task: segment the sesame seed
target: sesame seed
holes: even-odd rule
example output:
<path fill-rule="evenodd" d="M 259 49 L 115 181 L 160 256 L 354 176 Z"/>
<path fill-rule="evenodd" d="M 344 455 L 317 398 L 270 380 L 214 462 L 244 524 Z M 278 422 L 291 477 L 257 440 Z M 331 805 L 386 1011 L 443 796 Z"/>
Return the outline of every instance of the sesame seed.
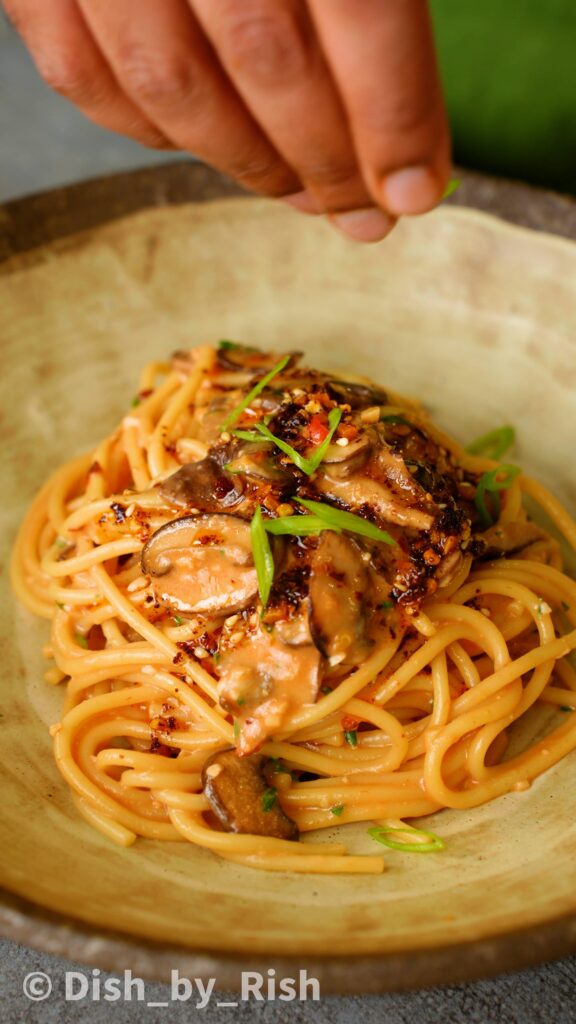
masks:
<path fill-rule="evenodd" d="M 197 646 L 199 647 L 195 647 L 193 652 L 195 657 L 199 660 L 201 660 L 208 657 L 208 652 L 204 648 Z"/>
<path fill-rule="evenodd" d="M 349 439 L 346 437 L 341 437 L 336 440 L 336 444 L 341 447 L 347 447 L 349 444 Z"/>
<path fill-rule="evenodd" d="M 231 440 L 231 436 L 229 432 L 225 431 L 220 434 L 220 438 L 223 442 L 227 443 Z"/>

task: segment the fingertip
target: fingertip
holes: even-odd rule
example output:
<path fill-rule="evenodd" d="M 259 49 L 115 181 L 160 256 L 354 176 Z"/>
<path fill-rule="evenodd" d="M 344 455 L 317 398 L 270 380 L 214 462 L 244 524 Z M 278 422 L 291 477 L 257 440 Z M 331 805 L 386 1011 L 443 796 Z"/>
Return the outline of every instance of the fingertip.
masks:
<path fill-rule="evenodd" d="M 422 214 L 431 210 L 441 201 L 447 183 L 433 168 L 423 165 L 406 167 L 392 172 L 385 176 L 381 184 L 379 199 L 386 210 L 395 216 Z"/>
<path fill-rule="evenodd" d="M 308 190 L 301 190 L 301 191 L 282 197 L 283 201 L 300 212 L 311 215 L 317 215 L 324 212 L 321 206 Z"/>
<path fill-rule="evenodd" d="M 390 232 L 395 225 L 396 218 L 377 208 L 369 208 L 331 215 L 329 219 L 334 226 L 349 238 L 359 242 L 368 243 L 373 243 L 383 240 Z"/>

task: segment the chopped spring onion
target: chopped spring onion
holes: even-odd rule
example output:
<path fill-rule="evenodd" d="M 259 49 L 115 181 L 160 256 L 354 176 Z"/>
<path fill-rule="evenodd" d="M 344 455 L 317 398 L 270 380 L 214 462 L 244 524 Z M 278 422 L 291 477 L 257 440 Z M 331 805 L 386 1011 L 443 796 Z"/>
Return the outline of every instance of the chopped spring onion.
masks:
<path fill-rule="evenodd" d="M 291 459 L 298 468 L 307 475 L 312 475 L 317 469 L 322 461 L 342 416 L 342 410 L 336 406 L 328 414 L 329 431 L 325 439 L 316 449 L 310 458 L 304 457 L 289 444 L 276 436 L 262 423 L 256 423 L 256 429 L 263 437 L 272 442 Z"/>
<path fill-rule="evenodd" d="M 180 616 L 176 615 L 172 616 L 173 621 L 178 628 L 182 625 L 183 620 Z"/>
<path fill-rule="evenodd" d="M 228 350 L 241 349 L 248 352 L 256 352 L 259 350 L 251 346 L 246 345 L 236 342 L 225 339 L 223 339 L 218 342 L 218 348 L 221 350 Z"/>
<path fill-rule="evenodd" d="M 341 530 L 347 530 L 377 541 L 392 545 L 395 543 L 392 537 L 386 532 L 358 515 L 342 510 L 321 502 L 297 498 L 297 502 L 331 526 Z"/>
<path fill-rule="evenodd" d="M 380 421 L 386 423 L 393 425 L 404 425 L 409 427 L 413 427 L 413 424 L 408 421 L 405 417 L 399 414 L 391 414 L 387 415 L 381 416 Z"/>
<path fill-rule="evenodd" d="M 374 840 L 390 848 L 404 852 L 422 853 L 439 852 L 445 848 L 444 840 L 434 833 L 414 828 L 410 826 L 396 827 L 381 825 L 368 829 L 368 835 Z M 424 840 L 411 843 L 389 838 L 389 834 L 396 832 L 411 834 L 420 837 Z"/>
<path fill-rule="evenodd" d="M 259 594 L 263 607 L 266 607 L 269 597 L 275 570 L 273 556 L 259 505 L 252 518 L 250 527 L 253 556 L 257 574 Z"/>
<path fill-rule="evenodd" d="M 262 378 L 257 383 L 239 404 L 231 411 L 222 424 L 221 429 L 223 431 L 227 430 L 231 425 L 237 421 L 244 411 L 274 377 L 284 369 L 290 360 L 291 356 L 287 355 L 280 360 L 273 369 Z"/>
<path fill-rule="evenodd" d="M 357 731 L 355 730 L 344 731 L 344 737 L 347 743 L 352 747 L 357 747 Z"/>
<path fill-rule="evenodd" d="M 276 535 L 307 536 L 317 534 L 328 529 L 338 533 L 342 532 L 339 529 L 330 525 L 323 519 L 314 515 L 293 515 L 266 521 L 264 525 L 267 532 Z"/>
<path fill-rule="evenodd" d="M 461 180 L 457 178 L 451 178 L 443 194 L 442 199 L 446 199 L 457 191 L 461 185 Z"/>
<path fill-rule="evenodd" d="M 262 794 L 261 801 L 263 812 L 269 812 L 273 808 L 276 803 L 278 794 L 276 789 L 274 787 L 270 787 Z"/>
<path fill-rule="evenodd" d="M 81 634 L 77 633 L 76 632 L 75 637 L 76 643 L 81 647 L 88 650 L 88 641 L 87 637 Z"/>
<path fill-rule="evenodd" d="M 500 515 L 500 500 L 498 492 L 507 489 L 521 472 L 520 467 L 503 464 L 483 474 L 478 483 L 475 498 L 475 504 L 480 516 L 481 522 L 484 527 L 489 527 L 493 525 L 494 519 L 487 508 L 485 498 L 486 493 L 491 493 L 493 505 L 496 518 Z"/>
<path fill-rule="evenodd" d="M 331 814 L 337 817 L 341 816 L 343 812 L 344 808 L 343 804 L 339 805 L 335 805 L 330 808 Z"/>
<path fill-rule="evenodd" d="M 515 429 L 511 426 L 504 426 L 488 432 L 467 445 L 465 450 L 470 454 L 475 455 L 483 455 L 494 460 L 498 460 L 513 446 L 515 439 Z"/>

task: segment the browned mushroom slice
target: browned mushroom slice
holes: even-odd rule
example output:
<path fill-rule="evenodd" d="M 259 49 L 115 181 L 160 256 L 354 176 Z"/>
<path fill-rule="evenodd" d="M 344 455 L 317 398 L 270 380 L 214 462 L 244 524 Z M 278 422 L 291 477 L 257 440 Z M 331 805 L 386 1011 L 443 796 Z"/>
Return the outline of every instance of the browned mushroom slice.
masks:
<path fill-rule="evenodd" d="M 481 534 L 479 538 L 486 546 L 480 557 L 485 558 L 492 558 L 517 553 L 532 543 L 548 538 L 545 532 L 535 524 L 531 522 L 520 523 L 516 522 L 511 522 L 494 525 Z"/>
<path fill-rule="evenodd" d="M 229 460 L 226 464 L 231 473 L 245 475 L 269 482 L 280 484 L 289 484 L 292 480 L 294 475 L 290 467 L 284 468 L 273 456 L 278 453 L 270 442 L 248 442 L 233 446 L 229 456 Z"/>
<path fill-rule="evenodd" d="M 251 371 L 268 370 L 276 366 L 282 357 L 280 353 L 263 351 L 257 348 L 230 341 L 220 342 L 217 355 L 219 365 L 227 370 Z M 290 357 L 289 367 L 296 362 L 302 353 L 293 351 L 289 353 Z"/>
<path fill-rule="evenodd" d="M 379 387 L 339 380 L 329 380 L 326 385 L 327 392 L 338 402 L 343 402 L 350 405 L 352 409 L 360 409 L 370 406 L 387 404 L 388 398 L 386 392 Z"/>
<path fill-rule="evenodd" d="M 433 516 L 422 508 L 413 507 L 387 485 L 362 474 L 356 474 L 347 479 L 335 479 L 325 471 L 317 478 L 315 486 L 320 492 L 328 497 L 340 502 L 352 511 L 369 508 L 382 523 L 391 523 L 421 531 L 429 530 L 433 522 Z"/>
<path fill-rule="evenodd" d="M 176 506 L 192 508 L 204 513 L 217 512 L 231 508 L 240 502 L 243 496 L 241 482 L 228 477 L 213 458 L 208 457 L 199 461 L 186 464 L 160 484 L 160 494 Z"/>
<path fill-rule="evenodd" d="M 253 601 L 257 593 L 257 578 L 253 560 L 249 524 L 231 515 L 222 514 L 184 517 L 166 524 L 154 533 L 142 551 L 142 571 L 153 577 L 153 588 L 158 600 L 187 613 L 201 614 L 231 612 L 244 608 Z"/>
<path fill-rule="evenodd" d="M 299 637 L 295 632 L 288 636 L 275 626 L 270 632 L 259 627 L 245 634 L 239 643 L 222 653 L 218 665 L 220 676 L 218 687 L 220 703 L 228 710 L 233 711 L 240 725 L 237 748 L 242 755 L 252 753 L 270 736 L 279 731 L 291 711 L 315 702 L 319 691 L 322 659 L 318 650 L 311 640 L 307 629 L 302 629 Z"/>
<path fill-rule="evenodd" d="M 369 431 L 362 431 L 359 436 L 344 446 L 334 443 L 329 445 L 323 458 L 323 466 L 332 479 L 342 479 L 347 478 L 358 472 L 366 463 L 371 453 L 374 442 L 374 438 Z"/>
<path fill-rule="evenodd" d="M 299 834 L 296 823 L 285 814 L 277 799 L 266 799 L 271 793 L 262 770 L 266 760 L 262 755 L 240 758 L 234 749 L 228 749 L 214 754 L 204 764 L 202 775 L 204 794 L 208 800 L 215 815 L 225 831 L 236 833 L 257 835 L 297 841 Z"/>
<path fill-rule="evenodd" d="M 309 590 L 311 632 L 315 642 L 323 654 L 334 664 L 356 662 L 366 655 L 368 647 L 365 632 L 366 623 L 364 609 L 364 603 L 369 586 L 369 573 L 358 546 L 352 539 L 331 531 L 321 533 L 317 547 L 311 553 L 311 568 Z"/>

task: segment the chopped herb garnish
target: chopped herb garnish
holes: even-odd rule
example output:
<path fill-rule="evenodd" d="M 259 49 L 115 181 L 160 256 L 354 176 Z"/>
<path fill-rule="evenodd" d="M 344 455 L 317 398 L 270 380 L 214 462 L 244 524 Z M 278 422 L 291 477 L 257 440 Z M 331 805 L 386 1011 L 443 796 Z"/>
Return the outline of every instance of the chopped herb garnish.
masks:
<path fill-rule="evenodd" d="M 344 808 L 343 804 L 339 805 L 336 805 L 330 808 L 331 814 L 337 817 L 341 816 L 343 812 Z"/>
<path fill-rule="evenodd" d="M 340 530 L 329 525 L 326 521 L 315 515 L 295 515 L 282 517 L 266 521 L 265 526 L 266 532 L 277 535 L 307 536 L 319 533 L 326 530 L 332 530 L 340 534 Z"/>
<path fill-rule="evenodd" d="M 511 426 L 503 426 L 486 433 L 469 444 L 465 449 L 469 454 L 476 455 L 483 455 L 494 460 L 498 460 L 513 446 L 515 439 L 515 429 Z"/>
<path fill-rule="evenodd" d="M 263 607 L 266 608 L 274 576 L 274 561 L 268 538 L 262 517 L 260 506 L 258 506 L 252 518 L 250 527 L 253 556 L 257 574 L 259 594 Z"/>
<path fill-rule="evenodd" d="M 271 768 L 273 773 L 280 774 L 290 774 L 289 770 L 283 765 L 282 761 L 278 758 L 271 758 L 268 762 Z"/>
<path fill-rule="evenodd" d="M 172 618 L 174 623 L 178 627 L 182 625 L 183 620 L 180 616 L 176 615 L 173 615 Z"/>
<path fill-rule="evenodd" d="M 58 608 L 59 608 L 62 610 L 64 610 L 65 606 L 64 604 L 60 602 L 56 602 Z"/>
<path fill-rule="evenodd" d="M 573 710 L 571 707 L 565 706 L 560 706 L 560 711 L 565 712 L 567 713 L 572 711 Z"/>
<path fill-rule="evenodd" d="M 388 414 L 380 417 L 380 421 L 386 423 L 393 425 L 404 425 L 412 428 L 413 424 L 408 421 L 405 417 L 399 414 Z"/>
<path fill-rule="evenodd" d="M 244 706 L 246 703 L 246 698 L 242 697 L 239 697 L 236 701 L 237 706 L 240 707 Z"/>
<path fill-rule="evenodd" d="M 136 407 L 140 405 L 141 404 L 141 400 L 138 394 L 132 399 L 131 405 L 132 407 Z"/>
<path fill-rule="evenodd" d="M 218 348 L 222 350 L 238 349 L 240 348 L 251 351 L 257 351 L 239 343 L 224 339 L 218 341 Z"/>
<path fill-rule="evenodd" d="M 254 431 L 247 431 L 239 429 L 232 432 L 234 436 L 247 441 L 253 442 L 262 443 L 262 438 L 258 432 Z M 223 468 L 227 469 L 229 464 L 228 464 Z"/>
<path fill-rule="evenodd" d="M 231 411 L 222 424 L 221 430 L 227 430 L 231 425 L 237 421 L 244 411 L 274 377 L 284 369 L 290 360 L 290 354 L 280 360 L 273 369 L 268 372 L 251 390 L 245 398 Z"/>
<path fill-rule="evenodd" d="M 382 602 L 381 602 L 379 606 L 379 609 L 385 611 L 390 610 L 393 606 L 394 602 L 390 600 L 386 600 Z"/>
<path fill-rule="evenodd" d="M 54 542 L 54 544 L 57 548 L 62 549 L 67 548 L 69 543 L 67 539 L 62 537 L 57 537 Z"/>
<path fill-rule="evenodd" d="M 424 853 L 439 852 L 445 848 L 444 840 L 434 833 L 414 828 L 410 826 L 397 827 L 385 826 L 378 826 L 368 829 L 368 835 L 376 841 L 390 848 L 404 852 Z M 389 838 L 389 834 L 394 832 L 407 833 L 427 838 L 428 842 L 421 842 L 411 843 Z"/>
<path fill-rule="evenodd" d="M 304 457 L 289 444 L 272 433 L 264 423 L 256 423 L 256 429 L 263 437 L 272 442 L 291 459 L 298 468 L 307 475 L 312 475 L 318 468 L 322 461 L 340 421 L 342 416 L 342 410 L 336 406 L 328 414 L 329 431 L 322 443 L 316 448 L 313 455 L 309 458 Z"/>
<path fill-rule="evenodd" d="M 489 492 L 492 496 L 492 501 L 495 517 L 498 518 L 500 511 L 500 501 L 498 492 L 507 489 L 521 472 L 520 467 L 504 464 L 482 475 L 478 483 L 475 498 L 475 504 L 480 516 L 481 522 L 484 527 L 490 527 L 495 520 L 488 510 L 485 499 L 485 494 Z"/>
<path fill-rule="evenodd" d="M 263 812 L 269 812 L 273 808 L 277 800 L 277 790 L 273 787 L 269 787 L 262 795 L 261 801 Z"/>
<path fill-rule="evenodd" d="M 443 194 L 442 199 L 443 200 L 449 197 L 453 194 L 460 188 L 461 184 L 461 180 L 457 178 L 451 178 Z"/>
<path fill-rule="evenodd" d="M 347 530 L 380 542 L 393 545 L 395 542 L 389 534 L 363 518 L 357 515 L 320 502 L 297 498 L 297 502 L 331 526 L 341 530 Z"/>
<path fill-rule="evenodd" d="M 570 610 L 570 605 L 564 600 L 561 601 L 561 606 L 564 611 L 567 612 Z"/>
<path fill-rule="evenodd" d="M 321 693 L 327 695 L 332 693 L 333 691 L 332 687 L 331 687 L 327 685 L 323 685 L 321 688 Z"/>
<path fill-rule="evenodd" d="M 347 743 L 352 747 L 357 747 L 357 731 L 355 730 L 344 731 L 344 737 Z"/>
<path fill-rule="evenodd" d="M 83 648 L 88 649 L 88 641 L 86 637 L 82 634 L 76 633 L 75 636 L 76 643 Z"/>

